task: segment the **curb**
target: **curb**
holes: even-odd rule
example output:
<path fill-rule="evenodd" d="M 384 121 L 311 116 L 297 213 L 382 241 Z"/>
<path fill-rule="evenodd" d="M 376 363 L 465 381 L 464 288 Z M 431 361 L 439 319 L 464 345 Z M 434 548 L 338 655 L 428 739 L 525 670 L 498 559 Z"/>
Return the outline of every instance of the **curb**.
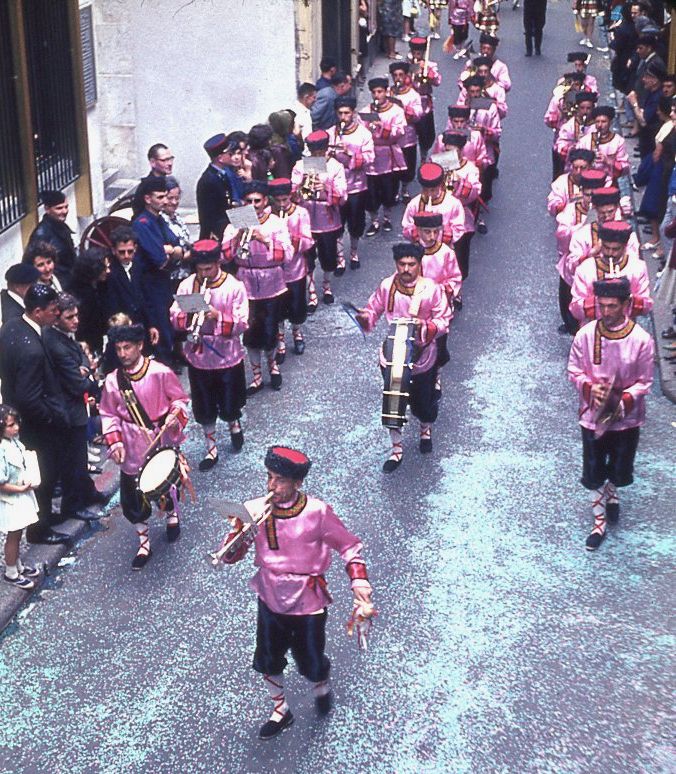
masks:
<path fill-rule="evenodd" d="M 68 543 L 55 545 L 27 544 L 22 540 L 21 554 L 26 563 L 45 570 L 36 581 L 36 587 L 28 593 L 4 583 L 0 584 L 0 638 L 4 630 L 14 621 L 16 614 L 35 600 L 36 596 L 45 585 L 47 579 L 53 575 L 61 560 L 72 551 L 80 541 L 96 533 L 88 523 L 74 519 L 70 519 L 58 525 L 58 531 L 68 534 L 72 538 Z M 118 468 L 110 459 L 104 463 L 103 472 L 95 479 L 99 491 L 115 494 L 119 485 Z M 102 518 L 108 518 L 118 506 L 109 504 L 102 508 L 104 514 Z"/>

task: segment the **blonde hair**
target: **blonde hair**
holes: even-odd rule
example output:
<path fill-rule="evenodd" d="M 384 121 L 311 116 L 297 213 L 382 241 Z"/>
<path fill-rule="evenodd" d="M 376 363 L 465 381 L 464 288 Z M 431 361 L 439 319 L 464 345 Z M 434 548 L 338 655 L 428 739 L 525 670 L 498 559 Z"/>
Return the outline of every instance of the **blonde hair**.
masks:
<path fill-rule="evenodd" d="M 107 328 L 109 329 L 113 327 L 123 326 L 127 326 L 132 324 L 132 320 L 127 314 L 123 313 L 116 313 L 110 317 L 107 321 Z"/>

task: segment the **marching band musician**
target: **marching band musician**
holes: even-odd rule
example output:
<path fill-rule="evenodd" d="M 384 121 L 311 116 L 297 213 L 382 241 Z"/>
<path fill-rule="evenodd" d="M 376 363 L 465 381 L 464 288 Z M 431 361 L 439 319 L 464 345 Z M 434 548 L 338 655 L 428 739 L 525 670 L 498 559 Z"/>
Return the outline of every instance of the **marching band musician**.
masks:
<path fill-rule="evenodd" d="M 400 139 L 400 143 L 404 156 L 406 167 L 399 175 L 401 186 L 400 195 L 403 202 L 407 203 L 411 199 L 407 186 L 414 180 L 417 167 L 417 151 L 418 137 L 416 131 L 416 126 L 423 114 L 421 98 L 418 92 L 412 88 L 410 73 L 410 63 L 406 61 L 395 61 L 390 64 L 389 69 L 393 82 L 393 86 L 391 90 L 391 100 L 403 108 L 406 121 L 405 133 Z"/>
<path fill-rule="evenodd" d="M 421 276 L 431 279 L 444 289 L 452 314 L 456 299 L 461 298 L 462 280 L 461 271 L 455 254 L 452 248 L 442 242 L 441 238 L 442 232 L 442 217 L 440 213 L 426 212 L 419 212 L 414 217 L 414 221 L 417 231 L 417 241 L 424 249 L 421 266 Z M 440 351 L 445 344 L 446 334 L 438 342 Z M 439 367 L 448 362 L 447 358 L 442 365 L 438 363 Z"/>
<path fill-rule="evenodd" d="M 571 289 L 570 313 L 582 324 L 588 320 L 599 319 L 601 310 L 594 293 L 594 281 L 620 277 L 626 277 L 629 282 L 631 294 L 629 312 L 632 318 L 650 312 L 654 304 L 650 295 L 649 276 L 645 262 L 627 250 L 627 244 L 632 231 L 631 225 L 623 221 L 607 221 L 599 227 L 600 251 L 594 258 L 583 262 L 576 268 Z"/>
<path fill-rule="evenodd" d="M 557 150 L 556 145 L 560 129 L 569 118 L 573 103 L 569 102 L 568 92 L 571 92 L 574 98 L 576 92 L 583 90 L 584 75 L 580 73 L 573 72 L 564 74 L 564 84 L 555 87 L 544 116 L 544 124 L 553 130 L 552 147 L 552 180 L 554 180 L 564 172 L 564 162 Z"/>
<path fill-rule="evenodd" d="M 461 271 L 463 280 L 468 278 L 471 241 L 474 235 L 476 226 L 476 217 L 480 204 L 479 199 L 481 187 L 479 169 L 475 164 L 462 156 L 463 150 L 467 140 L 467 133 L 446 131 L 442 137 L 444 151 L 456 150 L 460 161 L 460 166 L 456 169 L 446 173 L 446 187 L 462 204 L 464 211 L 464 232 L 462 237 L 454 243 L 454 248 Z"/>
<path fill-rule="evenodd" d="M 443 222 L 443 242 L 452 247 L 462 238 L 465 232 L 465 212 L 462 204 L 446 186 L 446 173 L 440 165 L 432 162 L 426 162 L 419 168 L 417 178 L 422 190 L 408 203 L 402 218 L 402 231 L 405 238 L 414 241 L 418 238 L 417 230 L 414 221 L 414 215 L 419 212 L 427 211 L 441 213 Z"/>
<path fill-rule="evenodd" d="M 580 198 L 574 197 L 556 216 L 557 270 L 559 274 L 559 286 L 558 293 L 559 309 L 563 323 L 558 332 L 575 334 L 577 325 L 569 310 L 570 298 L 570 285 L 566 272 L 566 265 L 571 237 L 574 231 L 585 223 L 591 208 L 591 198 L 593 190 L 604 185 L 605 174 L 599 170 L 589 169 L 580 174 Z"/>
<path fill-rule="evenodd" d="M 437 40 L 441 38 L 439 32 L 441 20 L 441 9 L 447 6 L 449 0 L 422 0 L 428 6 L 429 16 L 429 27 L 431 39 Z"/>
<path fill-rule="evenodd" d="M 339 553 L 351 582 L 355 605 L 371 608 L 372 587 L 369 582 L 360 539 L 349 531 L 328 504 L 300 490 L 311 466 L 311 460 L 300 451 L 281 446 L 268 448 L 265 460 L 268 493 L 272 493 L 272 514 L 252 540 L 246 540 L 222 561 L 231 564 L 242 560 L 253 541 L 257 571 L 250 585 L 258 597 L 258 619 L 253 668 L 262 675 L 273 703 L 273 710 L 269 720 L 260 728 L 259 737 L 263 741 L 273 738 L 293 723 L 294 717 L 286 700 L 283 673 L 287 663 L 286 654 L 290 650 L 301 675 L 312 682 L 316 709 L 321 716 L 331 711 L 333 699 L 329 678 L 330 662 L 325 653 L 325 633 L 328 605 L 332 602 L 325 576 L 331 562 L 331 550 Z M 265 498 L 251 501 L 250 505 L 260 511 L 264 508 Z M 240 531 L 238 526 L 226 541 Z"/>
<path fill-rule="evenodd" d="M 445 131 L 467 133 L 467 141 L 462 150 L 463 157 L 475 164 L 481 173 L 489 163 L 485 141 L 479 129 L 469 127 L 470 107 L 456 104 L 448 107 L 448 118 Z M 440 134 L 436 140 L 431 153 L 436 153 L 444 151 L 443 134 Z"/>
<path fill-rule="evenodd" d="M 303 158 L 295 163 L 291 178 L 293 192 L 299 199 L 299 204 L 306 209 L 309 215 L 314 246 L 310 252 L 309 274 L 314 273 L 316 255 L 323 271 L 323 303 L 332 305 L 334 298 L 330 283 L 330 275 L 338 269 L 338 242 L 342 229 L 340 209 L 347 200 L 347 184 L 343 165 L 333 157 L 327 157 L 329 142 L 329 134 L 324 130 L 316 130 L 307 137 L 306 144 L 311 157 L 326 158 L 326 171 L 317 173 L 304 171 L 306 163 Z"/>
<path fill-rule="evenodd" d="M 480 53 L 482 57 L 487 57 L 492 61 L 491 72 L 497 82 L 501 85 L 505 92 L 509 92 L 511 88 L 511 80 L 508 68 L 506 64 L 495 56 L 500 40 L 492 34 L 482 33 L 480 36 Z"/>
<path fill-rule="evenodd" d="M 576 335 L 571 348 L 568 364 L 568 377 L 579 393 L 579 419 L 582 435 L 582 485 L 591 492 L 594 523 L 586 542 L 586 549 L 592 551 L 598 549 L 606 535 L 607 524 L 616 524 L 621 514 L 617 488 L 633 484 L 634 461 L 639 441 L 640 427 L 645 423 L 645 397 L 650 391 L 653 379 L 654 346 L 652 336 L 629 317 L 632 302 L 630 284 L 626 276 L 593 282 L 594 295 L 600 312 L 599 318 L 583 326 Z M 607 430 L 601 434 L 598 430 L 601 419 L 607 419 Z"/>
<path fill-rule="evenodd" d="M 206 446 L 206 454 L 198 466 L 200 471 L 208 471 L 215 466 L 219 458 L 216 436 L 217 417 L 228 424 L 232 448 L 237 451 L 242 448 L 244 437 L 240 423 L 241 411 L 246 402 L 246 381 L 244 365 L 244 351 L 240 337 L 248 329 L 249 304 L 243 283 L 220 268 L 221 246 L 214 240 L 202 240 L 194 243 L 192 255 L 194 273 L 182 281 L 177 290 L 177 296 L 201 293 L 210 310 L 202 315 L 184 313 L 175 299 L 170 311 L 171 322 L 177 331 L 190 333 L 184 344 L 184 354 L 187 360 L 193 413 L 195 420 L 202 428 Z"/>
<path fill-rule="evenodd" d="M 583 89 L 598 94 L 598 88 L 597 79 L 592 75 L 587 73 L 587 68 L 590 58 L 589 52 L 575 51 L 567 54 L 567 63 L 572 64 L 575 72 L 581 72 L 584 76 Z M 563 78 L 561 78 L 557 84 L 563 84 Z"/>
<path fill-rule="evenodd" d="M 610 125 L 615 116 L 615 109 L 611 106 L 596 106 L 592 112 L 592 119 L 594 123 L 594 130 L 582 137 L 578 143 L 577 147 L 592 150 L 595 154 L 594 167 L 605 171 L 608 176 L 613 178 L 615 185 L 620 176 L 628 175 L 631 167 L 624 138 L 610 129 Z"/>
<path fill-rule="evenodd" d="M 480 95 L 490 98 L 494 101 L 501 122 L 506 118 L 508 111 L 506 100 L 506 94 L 504 89 L 498 82 L 493 75 L 490 68 L 492 63 L 489 57 L 480 56 L 473 60 L 474 74 L 483 79 L 483 86 Z M 457 104 L 466 106 L 469 102 L 464 82 L 460 81 L 459 87 L 460 89 Z"/>
<path fill-rule="evenodd" d="M 416 127 L 421 153 L 421 158 L 425 158 L 434 141 L 435 135 L 434 106 L 433 88 L 441 86 L 442 78 L 437 63 L 432 61 L 426 56 L 427 49 L 427 38 L 415 36 L 409 42 L 409 50 L 408 58 L 412 65 L 417 65 L 417 72 L 413 73 L 412 82 L 413 86 L 420 95 L 423 112 L 422 118 L 417 122 Z"/>
<path fill-rule="evenodd" d="M 568 158 L 572 150 L 576 148 L 581 138 L 594 129 L 594 125 L 590 118 L 597 100 L 597 94 L 590 92 L 580 91 L 575 94 L 575 107 L 573 116 L 561 126 L 554 142 L 554 149 L 563 164 L 564 170 L 569 168 Z"/>
<path fill-rule="evenodd" d="M 414 363 L 409 402 L 411 413 L 420 421 L 420 436 L 419 449 L 422 454 L 432 453 L 432 426 L 437 417 L 440 393 L 436 388 L 437 376 L 437 338 L 448 332 L 452 313 L 443 288 L 432 280 L 421 276 L 421 266 L 424 250 L 419 244 L 400 243 L 393 245 L 393 256 L 396 263 L 396 271 L 382 282 L 369 299 L 365 308 L 359 310 L 356 319 L 365 331 L 370 332 L 384 313 L 388 323 L 401 318 L 413 317 L 419 321 L 417 332 L 420 353 Z M 390 473 L 398 468 L 403 459 L 402 432 L 400 428 L 389 428 L 392 447 L 390 455 L 383 465 L 383 472 Z M 381 349 L 380 360 L 381 369 L 385 368 L 385 360 Z M 412 305 L 416 314 L 412 315 L 410 311 Z"/>
<path fill-rule="evenodd" d="M 374 162 L 367 170 L 367 185 L 368 189 L 367 206 L 371 221 L 366 233 L 367 237 L 373 236 L 379 232 L 381 225 L 379 218 L 380 207 L 383 208 L 382 230 L 389 233 L 392 229 L 391 218 L 391 209 L 396 204 L 397 182 L 396 174 L 406 169 L 406 163 L 399 143 L 406 130 L 406 120 L 404 110 L 389 99 L 388 92 L 388 78 L 377 77 L 369 80 L 368 85 L 373 101 L 371 105 L 372 111 L 378 114 L 378 121 L 373 121 L 368 125 L 373 136 L 375 156 Z"/>
<path fill-rule="evenodd" d="M 137 492 L 136 479 L 144 462 L 150 444 L 159 433 L 164 445 L 178 446 L 183 439 L 183 429 L 188 422 L 187 407 L 188 399 L 177 377 L 171 369 L 157 361 L 144 356 L 142 351 L 146 333 L 142 324 L 110 328 L 108 333 L 109 341 L 113 343 L 121 366 L 107 375 L 100 400 L 100 412 L 103 435 L 113 461 L 120 466 L 120 503 L 124 517 L 135 526 L 140 542 L 138 551 L 132 562 L 132 570 L 141 570 L 151 556 L 148 522 L 153 507 Z M 174 498 L 168 494 L 160 504 L 160 509 L 166 513 L 166 535 L 169 542 L 177 540 L 180 534 L 179 516 Z"/>
<path fill-rule="evenodd" d="M 373 137 L 370 131 L 355 119 L 356 98 L 345 96 L 336 99 L 335 106 L 337 121 L 335 126 L 329 129 L 329 154 L 341 163 L 345 170 L 347 189 L 347 201 L 341 206 L 341 222 L 347 229 L 350 239 L 350 269 L 354 270 L 360 267 L 358 251 L 359 240 L 364 234 L 366 221 L 365 216 L 367 200 L 367 181 L 366 170 L 373 163 L 375 156 Z"/>
<path fill-rule="evenodd" d="M 244 332 L 243 342 L 247 349 L 254 378 L 247 389 L 247 395 L 254 395 L 263 389 L 261 362 L 261 350 L 266 353 L 271 388 L 277 391 L 281 389 L 282 378 L 276 358 L 277 335 L 281 312 L 282 297 L 286 290 L 283 266 L 291 261 L 293 252 L 287 228 L 280 218 L 273 214 L 269 205 L 267 182 L 253 179 L 243 185 L 244 203 L 254 205 L 260 226 L 247 233 L 244 229 L 236 229 L 230 224 L 226 227 L 223 237 L 222 249 L 225 262 L 235 265 L 237 276 L 244 284 L 249 302 L 249 328 Z"/>
<path fill-rule="evenodd" d="M 306 321 L 308 312 L 306 286 L 307 270 L 307 254 L 314 244 L 309 215 L 306 209 L 295 204 L 291 199 L 292 185 L 290 179 L 278 178 L 268 183 L 269 193 L 273 202 L 273 211 L 284 223 L 288 230 L 293 250 L 293 256 L 290 262 L 283 265 L 286 289 L 282 302 L 282 311 L 278 335 L 276 360 L 281 364 L 285 357 L 286 349 L 284 327 L 286 319 L 290 321 L 292 328 L 292 335 L 295 354 L 302 355 L 306 348 L 301 326 Z"/>
<path fill-rule="evenodd" d="M 452 28 L 453 54 L 453 59 L 457 60 L 463 57 L 466 51 L 465 42 L 468 38 L 469 32 L 469 23 L 471 19 L 473 8 L 473 4 L 472 0 L 449 0 L 448 9 L 448 23 Z"/>
<path fill-rule="evenodd" d="M 499 23 L 498 9 L 500 0 L 475 0 L 473 8 L 473 16 L 472 20 L 475 27 L 481 34 L 482 39 L 485 34 L 492 36 L 496 35 L 499 28 Z"/>
<path fill-rule="evenodd" d="M 582 194 L 580 186 L 581 174 L 590 168 L 594 160 L 594 155 L 592 151 L 575 148 L 568 155 L 570 171 L 562 174 L 552 182 L 550 192 L 547 199 L 547 208 L 550 215 L 554 217 L 564 210 L 571 200 L 579 200 Z"/>

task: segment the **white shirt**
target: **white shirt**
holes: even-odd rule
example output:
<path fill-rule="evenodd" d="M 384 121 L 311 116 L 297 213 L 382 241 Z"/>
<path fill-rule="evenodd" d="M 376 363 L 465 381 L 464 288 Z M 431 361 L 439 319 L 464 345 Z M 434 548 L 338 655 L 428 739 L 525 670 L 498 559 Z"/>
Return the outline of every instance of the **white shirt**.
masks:
<path fill-rule="evenodd" d="M 42 330 L 40 326 L 34 321 L 25 314 L 23 314 L 22 319 L 27 323 L 37 332 L 39 336 L 42 336 Z"/>
<path fill-rule="evenodd" d="M 16 293 L 8 289 L 7 290 L 7 294 L 23 308 L 25 308 L 25 306 L 24 301 L 22 297 Z"/>
<path fill-rule="evenodd" d="M 307 136 L 312 132 L 312 118 L 310 109 L 308 108 L 298 101 L 297 100 L 293 108 L 293 109 L 296 114 L 295 121 L 300 130 L 303 140 L 306 140 Z"/>

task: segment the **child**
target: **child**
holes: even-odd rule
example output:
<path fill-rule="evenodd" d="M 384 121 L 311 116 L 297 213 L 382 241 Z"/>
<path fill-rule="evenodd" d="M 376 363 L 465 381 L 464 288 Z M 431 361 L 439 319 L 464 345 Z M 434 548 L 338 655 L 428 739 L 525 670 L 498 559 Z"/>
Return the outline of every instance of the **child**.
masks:
<path fill-rule="evenodd" d="M 23 565 L 19 557 L 19 549 L 22 532 L 24 528 L 38 521 L 36 500 L 33 489 L 37 482 L 28 482 L 25 447 L 17 438 L 20 427 L 20 416 L 16 410 L 7 405 L 0 405 L 0 431 L 2 435 L 0 442 L 0 530 L 7 533 L 4 552 L 5 556 L 5 566 L 4 580 L 21 589 L 28 591 L 36 587 L 33 579 L 39 576 L 39 570 Z"/>

